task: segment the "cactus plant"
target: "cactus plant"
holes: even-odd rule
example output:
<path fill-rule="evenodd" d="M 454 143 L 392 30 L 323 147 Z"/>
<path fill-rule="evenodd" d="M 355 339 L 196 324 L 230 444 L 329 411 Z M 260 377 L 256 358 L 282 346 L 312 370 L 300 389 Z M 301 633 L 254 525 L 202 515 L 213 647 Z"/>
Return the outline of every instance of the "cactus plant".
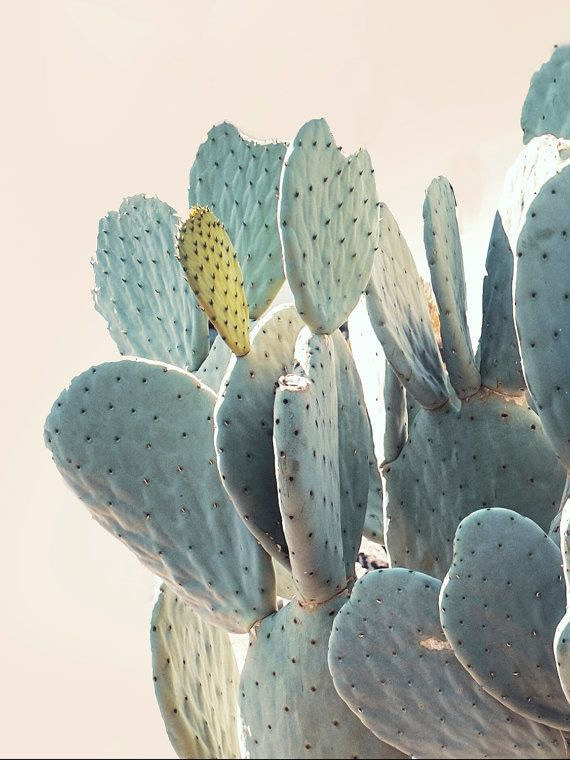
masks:
<path fill-rule="evenodd" d="M 188 221 L 181 226 L 175 211 L 157 199 L 135 195 L 101 220 L 95 262 L 95 301 L 123 358 L 87 369 L 61 393 L 47 419 L 44 437 L 60 472 L 100 524 L 123 541 L 164 584 L 152 617 L 151 638 L 156 695 L 168 733 L 180 757 L 565 757 L 570 707 L 570 620 L 561 564 L 569 581 L 570 506 L 561 509 L 568 495 L 570 347 L 566 333 L 570 287 L 566 222 L 570 199 L 566 82 L 570 49 L 565 46 L 533 80 L 523 113 L 526 146 L 508 174 L 492 227 L 483 292 L 483 326 L 477 353 L 470 340 L 461 244 L 453 186 L 442 176 L 430 183 L 424 205 L 424 238 L 435 300 L 419 276 L 411 253 L 386 203 L 377 201 L 373 170 L 366 151 L 343 157 L 324 119 L 305 123 L 291 143 L 250 141 L 227 121 L 211 129 L 190 172 Z M 391 567 L 369 571 L 355 567 L 363 534 L 385 545 Z M 226 631 L 249 633 L 250 645 L 239 680 Z M 270 307 L 286 276 L 295 303 Z M 208 321 L 219 334 L 210 342 Z"/>

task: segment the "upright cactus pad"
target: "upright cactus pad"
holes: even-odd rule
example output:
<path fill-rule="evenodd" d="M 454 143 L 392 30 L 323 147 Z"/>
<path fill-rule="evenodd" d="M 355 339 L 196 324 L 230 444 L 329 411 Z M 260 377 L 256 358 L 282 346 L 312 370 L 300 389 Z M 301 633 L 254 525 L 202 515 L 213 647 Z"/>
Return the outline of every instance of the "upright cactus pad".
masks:
<path fill-rule="evenodd" d="M 477 682 L 493 697 L 525 717 L 566 731 L 570 726 L 570 707 L 560 687 L 552 646 L 555 630 L 565 610 L 565 593 L 561 570 L 561 557 L 559 548 L 536 524 L 513 511 L 498 508 L 474 512 L 459 525 L 455 538 L 453 562 L 443 584 L 440 602 L 442 627 L 458 658 Z"/>
<path fill-rule="evenodd" d="M 459 398 L 465 398 L 474 394 L 481 386 L 481 378 L 473 354 L 466 317 L 467 306 L 461 244 L 455 209 L 456 205 L 454 192 L 446 177 L 438 177 L 432 181 L 427 191 L 423 209 L 424 221 L 424 240 L 434 293 L 438 305 L 444 358 L 451 382 Z"/>
<path fill-rule="evenodd" d="M 208 620 L 237 632 L 247 631 L 256 621 L 275 610 L 274 578 L 270 559 L 244 527 L 220 482 L 213 445 L 213 420 L 214 394 L 188 373 L 156 362 L 124 360 L 96 366 L 74 379 L 54 405 L 46 423 L 46 442 L 62 475 L 102 526 L 125 543 L 149 569 L 165 580 L 186 601 Z"/>
<path fill-rule="evenodd" d="M 374 330 L 397 377 L 425 408 L 437 408 L 443 405 L 449 396 L 446 386 L 446 377 L 433 329 L 423 286 L 410 251 L 393 216 L 385 204 L 380 204 L 379 211 L 380 218 L 379 249 L 375 256 L 371 277 L 366 289 L 368 313 Z"/>
<path fill-rule="evenodd" d="M 550 60 L 542 65 L 540 69 L 532 76 L 530 87 L 523 106 L 521 118 L 521 125 L 524 135 L 523 140 L 525 144 L 538 135 L 550 134 L 565 138 L 570 138 L 570 45 L 556 46 Z"/>
<path fill-rule="evenodd" d="M 419 409 L 411 426 L 407 440 L 398 457 L 384 468 L 386 480 L 387 549 L 393 565 L 413 568 L 440 578 L 447 572 L 452 556 L 452 544 L 457 524 L 477 508 L 505 506 L 515 509 L 547 530 L 558 509 L 565 482 L 565 472 L 554 454 L 538 417 L 521 401 L 516 403 L 498 394 L 482 391 L 461 405 L 448 405 L 437 412 Z"/>
<path fill-rule="evenodd" d="M 217 393 L 228 365 L 232 353 L 231 349 L 219 333 L 212 343 L 208 355 L 198 370 L 194 373 L 196 377 L 210 388 Z"/>
<path fill-rule="evenodd" d="M 241 758 L 237 732 L 237 700 L 239 677 L 230 639 L 227 632 L 204 621 L 167 586 L 162 586 L 152 614 L 150 635 L 155 693 L 169 738 L 179 758 Z"/>
<path fill-rule="evenodd" d="M 191 209 L 189 218 L 181 227 L 178 244 L 180 261 L 190 285 L 198 301 L 221 336 L 236 355 L 243 356 L 250 350 L 249 335 L 249 312 L 244 290 L 241 270 L 232 243 L 223 225 L 208 208 L 195 206 Z"/>
<path fill-rule="evenodd" d="M 515 316 L 526 381 L 546 432 L 565 467 L 570 469 L 570 329 L 570 278 L 568 274 L 568 265 L 570 254 L 570 164 L 546 182 L 528 209 L 525 222 L 517 242 L 515 276 Z"/>
<path fill-rule="evenodd" d="M 232 356 L 222 383 L 215 410 L 215 445 L 219 468 L 224 486 L 249 529 L 270 554 L 289 567 L 287 548 L 279 510 L 273 450 L 273 413 L 275 390 L 279 377 L 292 369 L 295 342 L 303 324 L 294 308 L 286 305 L 274 308 L 257 323 L 251 334 L 251 351 L 243 358 Z"/>
<path fill-rule="evenodd" d="M 117 212 L 113 210 L 100 220 L 97 241 L 97 252 L 93 262 L 95 277 L 94 299 L 96 308 L 106 320 L 111 334 L 121 354 L 162 361 L 185 369 L 196 370 L 208 353 L 208 321 L 206 315 L 198 306 L 176 258 L 176 238 L 179 220 L 174 209 L 158 199 L 137 195 L 125 199 Z"/>
<path fill-rule="evenodd" d="M 336 598 L 311 611 L 294 600 L 277 613 L 263 620 L 251 642 L 241 678 L 239 703 L 247 755 L 252 758 L 395 758 L 406 757 L 401 752 L 377 739 L 350 710 L 337 694 L 327 666 L 327 653 L 329 637 L 335 617 L 345 598 Z"/>
<path fill-rule="evenodd" d="M 288 150 L 280 188 L 279 215 L 286 274 L 299 314 L 314 333 L 331 333 L 347 320 L 369 280 L 374 253 L 377 247 L 378 226 L 376 193 L 373 170 L 368 153 L 362 150 L 346 158 L 337 146 L 325 119 L 309 121 L 301 128 Z"/>
<path fill-rule="evenodd" d="M 189 205 L 208 206 L 223 223 L 234 245 L 243 274 L 245 291 L 251 319 L 259 319 L 270 305 L 284 281 L 283 267 L 277 219 L 277 199 L 280 175 L 287 144 L 280 142 L 259 142 L 245 137 L 231 123 L 225 122 L 215 126 L 209 131 L 206 141 L 200 146 L 190 173 Z"/>
<path fill-rule="evenodd" d="M 564 616 L 560 621 L 555 632 L 554 643 L 554 652 L 559 679 L 566 698 L 570 703 L 570 501 L 568 501 L 562 511 L 560 522 L 560 541 L 563 557 L 563 563 L 566 591 L 566 611 Z"/>
<path fill-rule="evenodd" d="M 458 662 L 440 627 L 438 616 L 439 581 L 423 574 L 402 569 L 369 571 L 355 586 L 350 599 L 335 618 L 329 646 L 329 665 L 337 691 L 353 711 L 378 737 L 414 757 L 451 758 L 495 758 L 566 757 L 566 750 L 560 733 L 516 715 L 484 692 Z"/>

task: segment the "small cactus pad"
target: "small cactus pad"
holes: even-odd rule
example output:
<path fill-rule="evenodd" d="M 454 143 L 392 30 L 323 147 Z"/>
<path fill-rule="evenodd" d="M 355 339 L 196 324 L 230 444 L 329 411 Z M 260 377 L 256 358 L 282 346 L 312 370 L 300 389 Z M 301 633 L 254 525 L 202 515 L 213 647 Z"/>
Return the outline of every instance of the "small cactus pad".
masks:
<path fill-rule="evenodd" d="M 524 103 L 521 116 L 521 125 L 523 132 L 523 140 L 525 144 L 537 135 L 550 134 L 565 138 L 570 138 L 570 45 L 556 46 L 549 61 L 543 64 L 539 70 L 533 74 L 529 90 Z"/>
<path fill-rule="evenodd" d="M 249 313 L 243 285 L 242 272 L 230 239 L 224 227 L 214 214 L 206 207 L 195 206 L 191 209 L 189 219 L 181 226 L 178 244 L 179 258 L 189 283 L 198 301 L 219 333 L 234 353 L 239 356 L 247 354 L 250 349 L 249 336 Z"/>
<path fill-rule="evenodd" d="M 275 610 L 274 578 L 269 558 L 243 525 L 220 483 L 213 443 L 213 423 L 214 393 L 199 383 L 193 375 L 162 363 L 131 359 L 99 365 L 76 377 L 55 403 L 46 423 L 45 440 L 64 479 L 84 502 L 98 523 L 126 544 L 149 569 L 165 580 L 179 595 L 207 619 L 237 633 L 247 631 L 259 619 Z"/>
<path fill-rule="evenodd" d="M 486 274 L 483 285 L 483 311 L 482 326 L 479 350 L 481 381 L 485 387 L 507 395 L 523 396 L 526 389 L 518 343 L 514 322 L 512 296 L 513 254 L 499 213 L 496 213 L 486 260 Z"/>
<path fill-rule="evenodd" d="M 386 363 L 385 373 L 384 400 L 386 420 L 383 445 L 384 451 L 384 462 L 388 463 L 397 459 L 406 441 L 410 422 L 407 406 L 407 393 L 390 365 Z"/>
<path fill-rule="evenodd" d="M 155 693 L 170 740 L 179 758 L 240 758 L 240 752 L 237 731 L 237 695 L 239 675 L 228 633 L 204 621 L 170 589 L 163 584 L 152 614 L 150 635 Z"/>
<path fill-rule="evenodd" d="M 393 565 L 413 568 L 442 579 L 448 569 L 452 556 L 452 544 L 457 526 L 463 518 L 478 508 L 507 506 L 532 519 L 546 530 L 558 509 L 565 482 L 565 472 L 552 450 L 538 417 L 525 406 L 523 398 L 516 401 L 484 389 L 459 406 L 449 404 L 443 409 L 432 412 L 419 409 L 410 428 L 407 441 L 398 458 L 383 468 L 386 482 L 387 549 Z"/>
<path fill-rule="evenodd" d="M 566 731 L 570 726 L 570 708 L 559 683 L 552 646 L 555 630 L 565 610 L 565 592 L 561 569 L 562 558 L 558 547 L 535 523 L 513 511 L 499 508 L 475 511 L 459 525 L 455 538 L 453 561 L 442 587 L 440 606 L 442 627 L 458 659 L 481 686 L 499 701 L 525 717 Z"/>
<path fill-rule="evenodd" d="M 436 408 L 442 406 L 448 398 L 445 374 L 432 325 L 423 285 L 408 247 L 393 216 L 385 204 L 380 204 L 379 210 L 380 220 L 379 249 L 375 255 L 371 278 L 366 288 L 368 313 L 373 328 L 396 375 L 422 406 L 426 408 Z"/>
<path fill-rule="evenodd" d="M 403 569 L 373 570 L 355 584 L 352 595 L 334 620 L 329 647 L 329 665 L 336 688 L 348 705 L 376 735 L 413 757 L 448 758 L 530 758 L 565 757 L 565 745 L 559 732 L 520 717 L 486 694 L 473 680 L 457 660 L 441 629 L 438 614 L 439 581 L 423 574 Z"/>
<path fill-rule="evenodd" d="M 302 374 L 287 374 L 280 379 L 275 398 L 274 419 L 274 445 L 279 501 L 294 581 L 300 597 L 306 603 L 324 602 L 347 586 L 343 553 L 339 464 L 339 431 L 334 349 L 331 336 L 311 335 L 307 328 L 300 335 L 306 355 Z M 299 340 L 296 350 L 296 357 L 299 352 Z"/>
<path fill-rule="evenodd" d="M 555 537 L 559 539 L 562 552 L 566 591 L 566 612 L 557 627 L 554 639 L 554 651 L 559 679 L 566 698 L 570 703 L 570 503 L 567 499 L 570 488 L 570 476 L 569 476 L 563 500 L 563 506 L 559 515 L 559 528 Z"/>
<path fill-rule="evenodd" d="M 369 540 L 380 544 L 384 544 L 383 511 L 383 489 L 382 482 L 378 465 L 375 459 L 371 458 L 369 462 L 369 491 L 364 525 L 363 530 L 363 535 Z"/>
<path fill-rule="evenodd" d="M 273 446 L 273 413 L 275 390 L 279 377 L 292 369 L 295 342 L 303 324 L 293 306 L 286 305 L 274 308 L 257 322 L 251 334 L 251 350 L 247 356 L 240 358 L 232 356 L 222 383 L 215 411 L 215 445 L 222 481 L 236 508 L 253 534 L 267 551 L 288 567 L 288 556 L 278 503 Z"/>
<path fill-rule="evenodd" d="M 376 192 L 372 165 L 368 153 L 363 150 L 346 158 L 336 144 L 325 119 L 319 119 L 305 123 L 288 149 L 280 188 L 279 215 L 286 274 L 298 312 L 313 332 L 330 334 L 344 323 L 354 308 L 369 279 L 373 258 L 378 242 L 378 226 Z"/>
<path fill-rule="evenodd" d="M 423 209 L 424 227 L 424 241 L 434 294 L 438 305 L 444 357 L 451 383 L 459 398 L 465 398 L 474 394 L 481 385 L 480 374 L 475 362 L 467 322 L 467 303 L 461 243 L 455 209 L 456 203 L 453 189 L 446 177 L 437 177 L 431 183 L 426 193 Z"/>
<path fill-rule="evenodd" d="M 330 633 L 335 615 L 344 602 L 344 598 L 336 598 L 311 611 L 293 601 L 277 613 L 263 620 L 252 639 L 241 678 L 239 702 L 247 754 L 250 758 L 401 758 L 403 754 L 377 739 L 348 708 L 336 693 L 327 665 L 327 652 Z"/>
<path fill-rule="evenodd" d="M 570 336 L 570 280 L 568 274 L 568 265 L 570 253 L 570 164 L 546 182 L 528 209 L 525 222 L 517 243 L 515 271 L 515 317 L 526 381 L 549 439 L 566 468 L 570 468 Z"/>
<path fill-rule="evenodd" d="M 174 209 L 156 198 L 137 195 L 124 200 L 118 211 L 112 211 L 99 221 L 96 256 L 93 261 L 95 280 L 94 300 L 96 309 L 107 320 L 109 331 L 121 354 L 162 361 L 192 371 L 200 366 L 208 352 L 208 321 L 206 315 L 198 306 L 176 257 L 176 237 L 179 221 Z"/>
<path fill-rule="evenodd" d="M 228 365 L 232 352 L 230 348 L 218 333 L 211 346 L 208 355 L 199 369 L 194 373 L 198 380 L 204 383 L 215 392 L 217 393 Z"/>
<path fill-rule="evenodd" d="M 279 142 L 258 142 L 245 137 L 232 124 L 225 122 L 213 127 L 209 132 L 206 140 L 199 148 L 190 174 L 189 205 L 208 206 L 223 223 L 234 245 L 243 274 L 245 291 L 251 319 L 259 319 L 270 305 L 284 281 L 284 276 L 277 218 L 277 199 L 280 175 L 287 144 Z"/>

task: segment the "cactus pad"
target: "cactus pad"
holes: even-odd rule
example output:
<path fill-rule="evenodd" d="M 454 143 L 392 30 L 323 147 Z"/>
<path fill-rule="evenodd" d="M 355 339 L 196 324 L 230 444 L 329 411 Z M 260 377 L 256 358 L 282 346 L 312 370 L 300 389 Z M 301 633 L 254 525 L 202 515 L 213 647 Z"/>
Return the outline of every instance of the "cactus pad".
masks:
<path fill-rule="evenodd" d="M 224 486 L 232 499 L 236 508 L 251 531 L 268 552 L 288 567 L 288 554 L 279 510 L 273 448 L 273 410 L 276 385 L 279 377 L 292 369 L 295 342 L 303 324 L 293 307 L 287 305 L 274 308 L 257 322 L 251 334 L 251 350 L 247 356 L 240 358 L 232 356 L 222 383 L 215 411 L 216 430 L 215 443 L 219 469 Z"/>
<path fill-rule="evenodd" d="M 250 350 L 249 335 L 249 312 L 244 290 L 241 270 L 231 241 L 224 227 L 214 214 L 206 207 L 196 207 L 191 208 L 189 219 L 181 226 L 178 245 L 180 261 L 190 285 L 198 301 L 221 336 L 236 355 L 243 356 Z"/>
<path fill-rule="evenodd" d="M 210 388 L 217 393 L 227 368 L 232 351 L 219 333 L 211 345 L 208 355 L 198 370 L 194 373 L 196 377 Z"/>
<path fill-rule="evenodd" d="M 401 382 L 425 408 L 436 408 L 442 406 L 449 396 L 446 386 L 446 377 L 432 325 L 423 285 L 408 247 L 393 216 L 385 204 L 379 204 L 380 220 L 379 249 L 375 256 L 371 277 L 366 289 L 368 314 L 372 325 L 388 360 Z"/>
<path fill-rule="evenodd" d="M 344 598 L 336 598 L 311 611 L 293 601 L 277 613 L 262 621 L 250 646 L 241 678 L 239 703 L 248 758 L 398 758 L 404 755 L 377 739 L 348 708 L 336 693 L 327 665 L 327 651 L 331 627 Z"/>
<path fill-rule="evenodd" d="M 225 122 L 215 126 L 209 131 L 206 141 L 200 146 L 190 173 L 189 205 L 208 206 L 223 223 L 234 245 L 243 274 L 245 292 L 251 319 L 259 319 L 270 305 L 284 281 L 284 275 L 277 219 L 277 196 L 283 160 L 287 146 L 280 142 L 258 142 L 245 137 L 232 124 Z"/>
<path fill-rule="evenodd" d="M 561 554 L 557 546 L 535 523 L 513 511 L 499 508 L 475 511 L 459 525 L 455 538 L 453 562 L 443 584 L 440 605 L 442 626 L 458 658 L 477 682 L 492 696 L 525 717 L 565 730 L 570 727 L 570 707 L 560 687 L 552 647 L 555 630 L 565 610 L 564 584 L 561 572 Z"/>
<path fill-rule="evenodd" d="M 450 404 L 435 412 L 419 409 L 410 428 L 408 438 L 398 458 L 384 468 L 386 483 L 386 546 L 393 565 L 408 567 L 442 578 L 448 570 L 452 555 L 452 543 L 458 523 L 474 510 L 483 507 L 507 506 L 534 520 L 546 531 L 558 509 L 565 482 L 565 473 L 553 451 L 536 414 L 528 409 L 521 398 L 517 403 L 508 398 L 482 389 L 478 394 L 457 406 Z"/>
<path fill-rule="evenodd" d="M 239 633 L 275 609 L 274 579 L 270 560 L 241 522 L 220 482 L 213 445 L 213 409 L 216 396 L 192 375 L 168 365 L 132 359 L 98 365 L 78 376 L 56 401 L 46 423 L 45 440 L 64 479 L 88 507 L 96 521 L 126 544 L 148 568 L 165 580 L 185 600 L 208 620 Z"/>
<path fill-rule="evenodd" d="M 96 256 L 93 261 L 95 280 L 94 300 L 96 309 L 106 320 L 111 334 L 121 354 L 162 361 L 185 369 L 196 370 L 208 353 L 208 322 L 205 314 L 198 306 L 176 258 L 176 237 L 179 221 L 174 209 L 158 199 L 137 195 L 125 199 L 117 212 L 112 210 L 99 223 Z"/>
<path fill-rule="evenodd" d="M 424 223 L 424 240 L 434 293 L 439 309 L 440 327 L 445 361 L 451 383 L 459 398 L 465 398 L 472 395 L 479 389 L 481 382 L 479 371 L 476 366 L 470 339 L 466 313 L 467 309 L 466 294 L 461 243 L 455 209 L 456 203 L 454 192 L 446 177 L 438 177 L 432 181 L 427 191 L 423 209 Z"/>
<path fill-rule="evenodd" d="M 329 665 L 337 691 L 351 708 L 376 735 L 413 757 L 452 758 L 490 757 L 494 758 L 565 757 L 565 748 L 560 733 L 516 715 L 489 696 L 477 685 L 456 659 L 441 629 L 438 617 L 439 581 L 423 574 L 403 569 L 371 571 L 355 584 L 351 598 L 340 611 L 334 622 L 329 647 Z"/>
<path fill-rule="evenodd" d="M 229 636 L 226 632 L 205 622 L 168 587 L 162 586 L 152 614 L 150 633 L 155 693 L 170 740 L 179 758 L 240 758 L 240 752 L 237 734 L 237 695 L 239 676 Z"/>
<path fill-rule="evenodd" d="M 530 87 L 523 106 L 521 117 L 521 125 L 523 132 L 523 140 L 525 144 L 537 135 L 550 134 L 565 138 L 570 138 L 570 45 L 563 45 L 555 48 L 550 60 L 542 65 L 540 69 L 532 76 Z"/>
<path fill-rule="evenodd" d="M 346 320 L 356 305 L 369 280 L 374 253 L 377 247 L 378 229 L 376 191 L 372 166 L 368 153 L 362 150 L 346 158 L 337 146 L 325 119 L 309 121 L 300 130 L 288 149 L 280 188 L 279 211 L 280 227 L 286 272 L 298 312 L 313 332 L 330 334 Z"/>

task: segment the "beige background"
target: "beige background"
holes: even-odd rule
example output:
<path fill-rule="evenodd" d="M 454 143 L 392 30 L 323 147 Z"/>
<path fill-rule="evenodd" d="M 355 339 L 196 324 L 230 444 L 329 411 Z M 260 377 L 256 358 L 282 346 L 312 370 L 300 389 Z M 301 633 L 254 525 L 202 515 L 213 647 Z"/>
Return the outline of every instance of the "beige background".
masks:
<path fill-rule="evenodd" d="M 70 378 L 91 364 L 117 356 L 102 319 L 92 310 L 90 256 L 94 253 L 97 219 L 129 193 L 154 194 L 186 213 L 187 172 L 197 147 L 212 124 L 227 117 L 252 136 L 291 138 L 304 120 L 325 115 L 345 150 L 366 145 L 374 161 L 380 197 L 390 205 L 422 267 L 421 208 L 424 190 L 433 176 L 444 172 L 453 182 L 459 204 L 469 286 L 470 323 L 475 340 L 479 331 L 481 282 L 488 234 L 503 175 L 522 145 L 518 119 L 530 75 L 550 54 L 552 43 L 569 41 L 569 2 L 349 2 L 257 2 L 146 0 L 1 1 L 2 169 L 0 300 L 2 332 L 1 487 L 0 554 L 3 570 L 0 636 L 0 754 L 21 757 L 173 757 L 153 696 L 147 638 L 154 581 L 125 550 L 94 524 L 60 479 L 42 443 L 42 422 L 53 400 Z"/>

